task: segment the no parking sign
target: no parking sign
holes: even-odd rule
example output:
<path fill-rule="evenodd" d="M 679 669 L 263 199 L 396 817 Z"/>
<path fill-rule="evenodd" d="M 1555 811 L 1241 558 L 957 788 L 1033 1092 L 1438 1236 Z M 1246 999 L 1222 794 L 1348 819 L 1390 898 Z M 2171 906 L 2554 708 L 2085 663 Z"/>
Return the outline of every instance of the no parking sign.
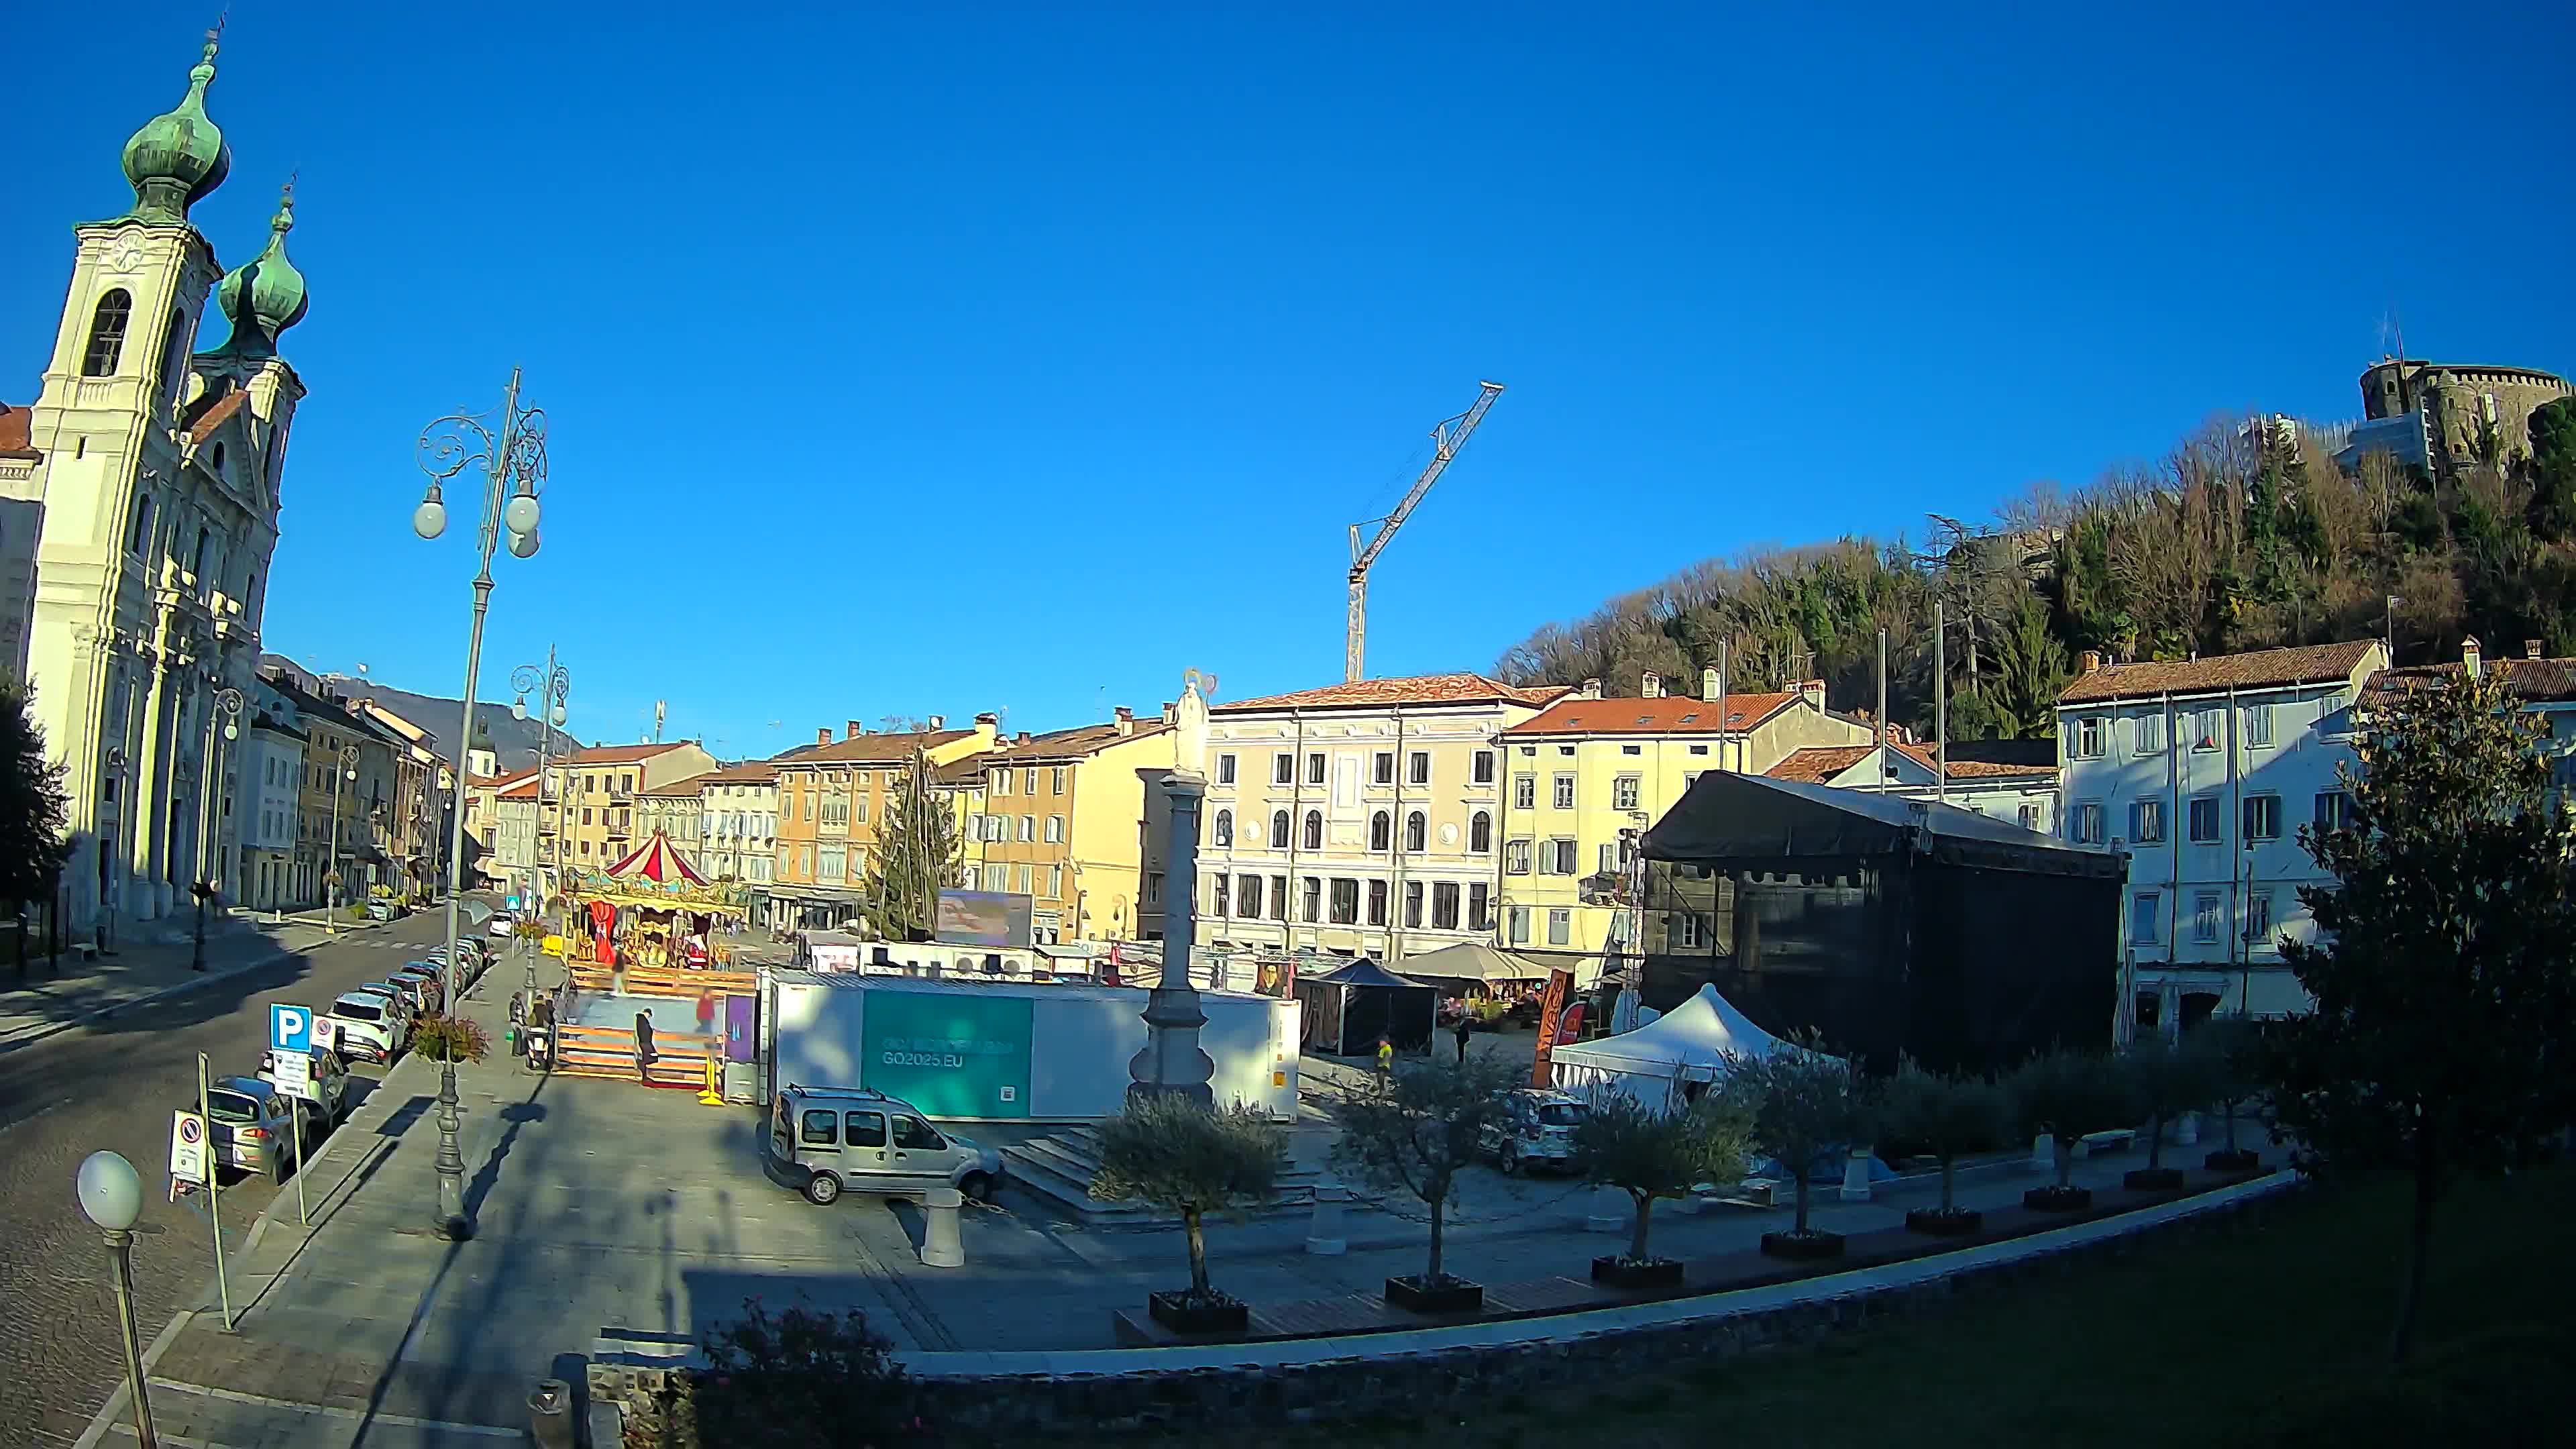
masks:
<path fill-rule="evenodd" d="M 206 1183 L 205 1121 L 198 1114 L 184 1110 L 175 1111 L 171 1142 L 170 1172 L 174 1181 L 200 1186 Z"/>

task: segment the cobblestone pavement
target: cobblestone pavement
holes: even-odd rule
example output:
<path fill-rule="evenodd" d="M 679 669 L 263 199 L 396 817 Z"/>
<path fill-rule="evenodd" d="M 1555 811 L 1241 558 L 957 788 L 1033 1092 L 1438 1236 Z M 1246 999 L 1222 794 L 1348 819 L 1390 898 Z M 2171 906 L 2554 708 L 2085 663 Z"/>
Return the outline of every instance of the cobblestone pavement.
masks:
<path fill-rule="evenodd" d="M 144 1177 L 147 1197 L 133 1252 L 139 1330 L 147 1340 L 211 1280 L 210 1223 L 188 1207 L 166 1201 L 169 1113 L 195 1096 L 197 1052 L 207 1052 L 214 1073 L 253 1071 L 267 1039 L 267 1006 L 279 1000 L 320 1006 L 349 986 L 380 978 L 410 950 L 442 934 L 442 916 L 426 912 L 394 924 L 328 938 L 286 958 L 0 1055 L 0 1298 L 0 1446 L 71 1443 L 123 1370 L 102 1244 L 78 1210 L 71 1186 L 79 1160 L 102 1147 L 124 1153 Z M 219 1203 L 230 1253 L 274 1191 L 264 1178 L 227 1186 Z M 274 951 L 266 940 L 241 932 L 221 949 Z M 0 1009 L 18 1005 L 9 992 Z"/>

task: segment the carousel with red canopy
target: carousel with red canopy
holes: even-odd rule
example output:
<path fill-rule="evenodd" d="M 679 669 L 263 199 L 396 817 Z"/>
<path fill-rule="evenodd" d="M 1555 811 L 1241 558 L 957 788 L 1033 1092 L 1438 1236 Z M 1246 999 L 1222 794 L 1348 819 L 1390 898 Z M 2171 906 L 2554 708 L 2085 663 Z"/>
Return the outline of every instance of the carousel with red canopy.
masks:
<path fill-rule="evenodd" d="M 646 842 L 601 872 L 576 872 L 568 886 L 574 902 L 569 944 L 575 959 L 594 960 L 606 966 L 678 967 L 714 965 L 711 941 L 718 931 L 742 924 L 749 912 L 748 892 L 737 882 L 711 880 L 658 828 Z"/>

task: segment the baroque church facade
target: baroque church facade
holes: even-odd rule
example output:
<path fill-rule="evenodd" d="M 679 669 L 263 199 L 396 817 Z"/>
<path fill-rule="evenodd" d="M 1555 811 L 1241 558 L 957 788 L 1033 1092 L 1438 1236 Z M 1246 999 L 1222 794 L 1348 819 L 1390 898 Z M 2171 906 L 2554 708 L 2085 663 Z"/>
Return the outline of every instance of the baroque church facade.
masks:
<path fill-rule="evenodd" d="M 189 886 L 200 879 L 235 897 L 232 814 L 250 712 L 226 715 L 218 692 L 249 689 L 259 657 L 264 594 L 277 541 L 283 464 L 304 385 L 277 345 L 307 310 L 305 282 L 286 256 L 294 199 L 286 188 L 263 251 L 227 272 L 188 211 L 226 179 L 231 153 L 205 106 L 218 50 L 211 35 L 178 106 L 135 131 L 121 155 L 134 204 L 115 218 L 76 226 L 70 282 L 52 354 L 33 405 L 0 407 L 0 662 L 28 680 L 51 757 L 63 764 L 73 850 L 60 891 L 69 935 L 105 939 L 192 907 Z"/>

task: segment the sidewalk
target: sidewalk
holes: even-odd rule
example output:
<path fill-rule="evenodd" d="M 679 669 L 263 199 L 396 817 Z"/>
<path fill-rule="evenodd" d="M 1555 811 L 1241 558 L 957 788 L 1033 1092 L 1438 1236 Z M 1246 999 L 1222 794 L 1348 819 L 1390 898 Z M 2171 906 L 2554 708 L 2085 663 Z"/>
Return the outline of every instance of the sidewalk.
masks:
<path fill-rule="evenodd" d="M 26 981 L 19 982 L 13 965 L 0 964 L 0 1053 L 16 1049 L 119 1011 L 269 965 L 330 938 L 321 924 L 292 920 L 278 925 L 237 915 L 220 921 L 209 917 L 205 944 L 206 970 L 192 971 L 193 944 L 184 934 L 194 926 L 191 914 L 180 914 L 152 924 L 113 954 L 84 959 L 66 950 L 60 958 L 61 976 L 53 976 L 43 955 L 30 956 Z M 183 934 L 175 943 L 161 938 L 173 930 Z"/>

